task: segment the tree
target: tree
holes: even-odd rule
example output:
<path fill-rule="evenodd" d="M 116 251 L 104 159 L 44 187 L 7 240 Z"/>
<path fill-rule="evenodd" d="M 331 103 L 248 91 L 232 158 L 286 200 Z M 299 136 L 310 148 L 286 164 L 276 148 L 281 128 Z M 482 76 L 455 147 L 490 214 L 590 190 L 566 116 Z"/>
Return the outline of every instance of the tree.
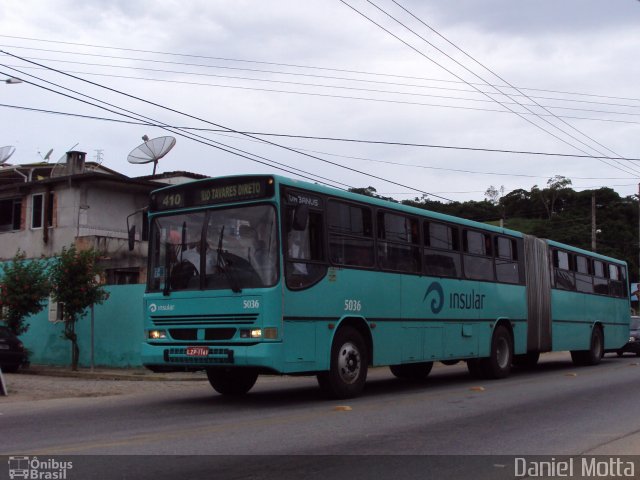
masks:
<path fill-rule="evenodd" d="M 75 329 L 77 322 L 91 305 L 103 303 L 108 297 L 108 293 L 100 283 L 99 276 L 101 270 L 98 265 L 99 253 L 93 249 L 78 251 L 73 245 L 68 248 L 63 248 L 61 254 L 54 259 L 51 270 L 52 294 L 54 301 L 63 303 L 63 319 L 65 328 L 64 335 L 72 344 L 72 370 L 77 370 L 80 352 Z"/>
<path fill-rule="evenodd" d="M 484 195 L 487 201 L 494 205 L 498 205 L 502 196 L 504 195 L 505 188 L 503 184 L 498 190 L 494 185 L 490 185 L 485 192 Z"/>
<path fill-rule="evenodd" d="M 572 181 L 564 176 L 556 175 L 553 177 L 548 179 L 547 184 L 547 188 L 540 190 L 536 184 L 531 190 L 532 196 L 539 196 L 547 213 L 549 221 L 556 212 L 556 204 L 561 194 L 572 191 L 569 187 L 572 183 Z"/>
<path fill-rule="evenodd" d="M 13 259 L 5 264 L 0 274 L 0 306 L 2 310 L 4 319 L 9 329 L 18 336 L 28 330 L 29 325 L 25 321 L 26 317 L 40 312 L 44 307 L 43 300 L 49 295 L 50 287 L 46 272 L 46 263 L 38 260 L 26 260 L 26 254 L 19 249 Z"/>

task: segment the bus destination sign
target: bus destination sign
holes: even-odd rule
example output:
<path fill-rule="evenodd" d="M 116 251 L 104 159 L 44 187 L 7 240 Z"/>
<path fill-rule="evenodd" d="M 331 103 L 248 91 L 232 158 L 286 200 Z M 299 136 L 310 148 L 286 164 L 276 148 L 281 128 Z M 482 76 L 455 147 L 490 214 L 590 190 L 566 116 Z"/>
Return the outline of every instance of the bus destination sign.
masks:
<path fill-rule="evenodd" d="M 182 185 L 155 193 L 152 198 L 152 205 L 155 210 L 168 210 L 189 207 L 194 207 L 226 203 L 231 203 L 272 197 L 274 193 L 274 179 L 269 177 L 241 177 L 215 180 Z"/>

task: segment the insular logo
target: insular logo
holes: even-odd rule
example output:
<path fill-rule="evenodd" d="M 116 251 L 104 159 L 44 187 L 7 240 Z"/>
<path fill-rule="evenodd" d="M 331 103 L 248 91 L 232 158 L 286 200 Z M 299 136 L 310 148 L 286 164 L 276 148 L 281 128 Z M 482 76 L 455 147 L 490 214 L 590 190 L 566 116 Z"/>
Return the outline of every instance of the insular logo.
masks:
<path fill-rule="evenodd" d="M 444 305 L 444 294 L 443 289 L 439 282 L 432 282 L 427 289 L 423 298 L 423 301 L 425 301 L 429 295 L 433 293 L 433 298 L 431 299 L 430 306 L 432 313 L 437 314 L 441 311 Z"/>
<path fill-rule="evenodd" d="M 148 307 L 150 313 L 154 313 L 157 311 L 174 311 L 175 309 L 175 305 L 171 304 L 162 305 L 158 305 L 154 303 L 150 303 Z"/>

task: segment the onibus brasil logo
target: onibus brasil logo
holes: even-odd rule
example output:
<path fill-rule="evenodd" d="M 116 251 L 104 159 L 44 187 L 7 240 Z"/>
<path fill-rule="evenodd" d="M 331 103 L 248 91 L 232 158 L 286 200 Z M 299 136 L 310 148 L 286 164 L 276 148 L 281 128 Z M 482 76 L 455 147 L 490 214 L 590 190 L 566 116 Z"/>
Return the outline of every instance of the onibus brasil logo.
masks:
<path fill-rule="evenodd" d="M 478 293 L 472 288 L 471 291 L 449 292 L 448 297 L 448 305 L 449 309 L 458 310 L 482 310 L 485 306 L 484 302 L 487 295 Z M 423 302 L 431 298 L 429 305 L 432 313 L 436 314 L 440 313 L 445 305 L 445 292 L 440 282 L 434 281 L 428 287 L 423 297 Z"/>
<path fill-rule="evenodd" d="M 38 457 L 18 456 L 10 456 L 8 460 L 9 476 L 12 480 L 17 478 L 39 480 L 64 480 L 69 478 L 66 473 L 74 467 L 71 461 L 61 461 L 50 458 L 44 459 L 39 459 Z"/>

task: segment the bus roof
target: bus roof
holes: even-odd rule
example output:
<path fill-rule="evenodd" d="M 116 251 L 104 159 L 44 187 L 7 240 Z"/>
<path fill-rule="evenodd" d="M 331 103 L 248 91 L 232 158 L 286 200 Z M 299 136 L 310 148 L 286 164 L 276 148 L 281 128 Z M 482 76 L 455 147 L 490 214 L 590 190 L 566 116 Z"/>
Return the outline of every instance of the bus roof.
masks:
<path fill-rule="evenodd" d="M 253 174 L 249 175 L 235 175 L 205 178 L 184 184 L 172 185 L 155 190 L 151 194 L 164 191 L 183 188 L 187 185 L 204 183 L 219 180 L 240 179 L 245 177 L 260 178 L 273 178 L 277 184 L 285 186 L 313 191 L 331 197 L 344 199 L 355 202 L 364 203 L 387 209 L 393 210 L 446 222 L 460 225 L 495 233 L 508 235 L 518 238 L 524 238 L 525 234 L 521 232 L 463 218 L 405 205 L 387 200 L 346 191 L 336 188 L 308 182 L 278 175 L 260 174 Z M 596 253 L 551 240 L 545 239 L 546 243 L 551 246 L 560 248 L 591 257 L 626 265 L 626 262 Z"/>

